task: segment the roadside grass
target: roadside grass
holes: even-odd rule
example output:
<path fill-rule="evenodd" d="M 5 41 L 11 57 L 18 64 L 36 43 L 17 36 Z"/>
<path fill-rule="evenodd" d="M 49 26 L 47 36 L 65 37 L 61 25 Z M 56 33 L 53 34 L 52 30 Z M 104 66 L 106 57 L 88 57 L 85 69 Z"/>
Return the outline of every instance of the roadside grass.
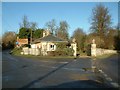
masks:
<path fill-rule="evenodd" d="M 17 48 L 15 48 L 9 53 L 16 56 L 18 56 L 27 58 L 38 59 L 66 59 L 64 58 L 68 59 L 75 58 L 74 56 L 47 56 L 33 55 L 22 55 L 21 53 L 22 49 L 18 48 L 20 49 Z"/>
<path fill-rule="evenodd" d="M 36 55 L 38 56 L 32 55 L 22 55 L 21 53 L 22 49 L 20 48 L 15 48 L 9 53 L 16 56 L 27 57 L 25 58 L 39 59 L 69 59 L 69 58 L 71 59 L 76 58 L 73 56 L 44 56 Z M 89 56 L 88 57 L 86 53 L 80 53 L 80 56 L 76 57 L 78 58 L 85 58 L 98 59 L 103 59 L 111 57 L 115 55 L 118 55 L 118 53 L 110 54 L 106 54 L 97 56 L 95 57 Z"/>
<path fill-rule="evenodd" d="M 72 56 L 41 56 L 29 55 L 20 55 L 20 56 L 28 58 L 39 59 L 63 59 L 68 58 L 66 59 L 71 58 L 75 58 Z"/>
<path fill-rule="evenodd" d="M 9 52 L 10 54 L 20 56 L 18 55 L 22 55 L 20 54 L 22 50 L 21 48 L 15 48 Z"/>
<path fill-rule="evenodd" d="M 118 53 L 112 53 L 108 54 L 101 55 L 94 57 L 94 56 L 90 58 L 95 59 L 105 59 L 111 57 L 115 55 L 118 55 Z"/>
<path fill-rule="evenodd" d="M 70 60 L 75 58 L 72 56 L 40 56 L 28 55 L 21 55 L 21 57 L 27 58 L 35 60 L 56 60 L 54 61 L 59 60 L 57 61 L 62 60 L 66 60 L 64 59 Z"/>

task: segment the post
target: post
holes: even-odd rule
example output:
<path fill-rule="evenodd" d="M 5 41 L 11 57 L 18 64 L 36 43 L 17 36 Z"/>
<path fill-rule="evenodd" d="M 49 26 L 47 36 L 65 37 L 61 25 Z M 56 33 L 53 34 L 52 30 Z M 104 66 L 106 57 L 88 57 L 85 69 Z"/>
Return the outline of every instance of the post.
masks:
<path fill-rule="evenodd" d="M 95 56 L 96 58 L 96 48 L 95 39 L 92 40 L 91 49 L 91 56 Z"/>
<path fill-rule="evenodd" d="M 93 73 L 94 72 L 96 67 L 95 66 L 96 54 L 96 48 L 95 39 L 92 40 L 91 49 L 91 56 L 94 56 L 94 59 L 92 60 L 91 61 L 92 66 L 91 64 L 92 69 Z"/>
<path fill-rule="evenodd" d="M 77 46 L 75 38 L 71 41 L 73 42 L 71 45 L 74 51 L 73 56 L 74 54 L 75 59 L 76 58 L 77 50 Z"/>
<path fill-rule="evenodd" d="M 31 31 L 31 38 L 30 45 L 32 42 L 32 28 Z"/>

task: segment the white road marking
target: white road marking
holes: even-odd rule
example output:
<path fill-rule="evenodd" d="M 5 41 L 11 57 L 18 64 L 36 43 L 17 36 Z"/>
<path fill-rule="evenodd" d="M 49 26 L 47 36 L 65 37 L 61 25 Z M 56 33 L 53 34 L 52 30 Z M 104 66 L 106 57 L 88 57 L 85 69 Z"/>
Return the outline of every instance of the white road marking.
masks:
<path fill-rule="evenodd" d="M 107 74 L 104 73 L 103 75 L 106 77 L 108 77 Z"/>
<path fill-rule="evenodd" d="M 65 63 L 63 64 L 68 63 L 70 62 L 68 62 L 58 62 L 61 63 Z"/>
<path fill-rule="evenodd" d="M 117 88 L 120 87 L 118 83 L 112 82 L 111 84 L 115 87 Z"/>
<path fill-rule="evenodd" d="M 108 77 L 109 78 L 105 78 L 109 81 L 112 81 L 112 79 Z"/>
<path fill-rule="evenodd" d="M 66 70 L 79 71 L 85 71 L 83 69 L 75 68 L 60 68 Z M 39 66 L 51 68 L 57 68 L 59 67 L 49 66 L 43 65 L 39 65 Z"/>
<path fill-rule="evenodd" d="M 109 77 L 107 76 L 109 75 L 105 74 L 102 70 L 99 70 L 105 77 L 108 82 L 110 82 L 110 83 L 112 86 L 117 88 L 120 87 L 120 85 L 117 83 L 113 82 L 113 80 Z"/>
<path fill-rule="evenodd" d="M 62 62 L 50 61 L 39 61 L 42 62 L 46 62 L 50 63 L 48 62 L 55 63 L 63 63 L 64 64 L 69 62 Z"/>
<path fill-rule="evenodd" d="M 105 73 L 101 70 L 98 70 L 102 73 Z"/>
<path fill-rule="evenodd" d="M 63 68 L 61 69 L 69 70 L 80 71 L 84 71 L 82 69 L 74 68 Z"/>
<path fill-rule="evenodd" d="M 62 68 L 60 69 L 68 70 L 79 71 L 83 71 L 83 69 L 73 68 Z M 59 67 L 49 66 L 44 65 L 40 65 L 38 66 L 49 68 L 57 68 Z"/>
<path fill-rule="evenodd" d="M 42 67 L 53 68 L 57 68 L 59 67 L 50 66 L 42 65 L 38 65 Z"/>

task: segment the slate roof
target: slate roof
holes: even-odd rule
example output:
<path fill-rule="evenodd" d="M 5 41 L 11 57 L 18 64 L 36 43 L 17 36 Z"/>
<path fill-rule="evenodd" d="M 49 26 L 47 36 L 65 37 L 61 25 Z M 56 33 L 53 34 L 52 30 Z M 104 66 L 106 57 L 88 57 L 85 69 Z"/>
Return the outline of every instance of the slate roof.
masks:
<path fill-rule="evenodd" d="M 57 37 L 52 35 L 48 35 L 48 36 L 43 37 L 35 40 L 33 43 L 37 43 L 43 41 L 50 42 L 48 41 L 55 42 L 68 42 Z"/>

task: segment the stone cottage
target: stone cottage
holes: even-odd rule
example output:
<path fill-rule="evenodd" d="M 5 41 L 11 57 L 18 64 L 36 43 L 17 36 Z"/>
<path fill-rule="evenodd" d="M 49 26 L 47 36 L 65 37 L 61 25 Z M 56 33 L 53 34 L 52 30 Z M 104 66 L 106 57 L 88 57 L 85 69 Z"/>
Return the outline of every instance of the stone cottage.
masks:
<path fill-rule="evenodd" d="M 41 52 L 43 55 L 47 55 L 47 52 L 50 51 L 55 51 L 57 47 L 56 46 L 57 43 L 60 42 L 66 42 L 67 44 L 68 41 L 63 40 L 57 37 L 52 35 L 52 33 L 51 35 L 49 30 L 45 30 L 44 32 L 43 30 L 43 37 L 38 39 L 34 40 L 31 45 L 31 48 L 37 48 L 41 50 Z"/>
<path fill-rule="evenodd" d="M 27 48 L 23 48 L 23 54 L 24 54 L 28 55 L 26 54 L 38 55 L 42 54 L 43 55 L 48 55 L 48 52 L 51 51 L 55 51 L 57 49 L 57 45 L 55 44 L 60 43 L 68 43 L 68 41 L 62 40 L 62 39 L 55 36 L 51 34 L 49 30 L 45 30 L 44 32 L 43 30 L 43 37 L 41 38 L 39 38 L 35 40 L 31 43 L 31 48 L 25 47 Z M 73 48 L 74 52 L 74 54 L 72 55 L 76 56 L 76 43 L 74 42 L 71 43 L 71 48 Z"/>

